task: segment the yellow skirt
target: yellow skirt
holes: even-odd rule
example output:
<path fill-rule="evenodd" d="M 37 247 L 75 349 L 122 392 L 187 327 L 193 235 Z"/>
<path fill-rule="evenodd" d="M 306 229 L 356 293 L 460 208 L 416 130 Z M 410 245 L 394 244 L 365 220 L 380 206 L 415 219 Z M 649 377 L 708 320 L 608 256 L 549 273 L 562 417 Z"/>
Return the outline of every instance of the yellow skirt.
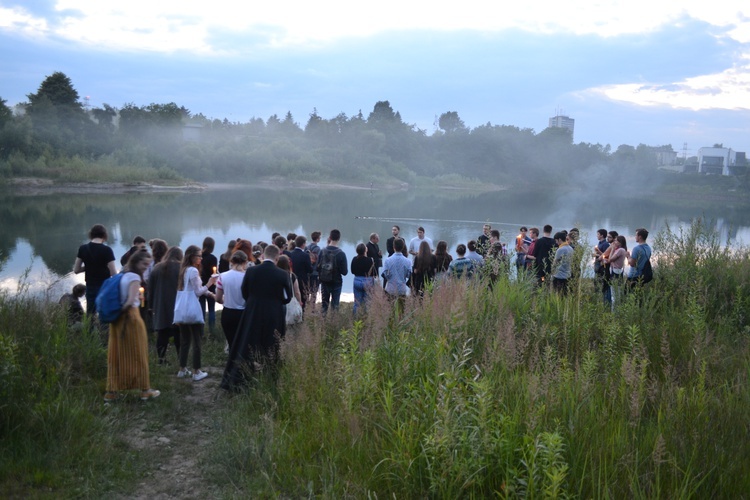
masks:
<path fill-rule="evenodd" d="M 148 339 L 146 329 L 138 308 L 131 307 L 118 318 L 109 328 L 107 387 L 107 391 L 116 391 L 134 389 L 150 389 L 150 380 L 148 360 Z"/>

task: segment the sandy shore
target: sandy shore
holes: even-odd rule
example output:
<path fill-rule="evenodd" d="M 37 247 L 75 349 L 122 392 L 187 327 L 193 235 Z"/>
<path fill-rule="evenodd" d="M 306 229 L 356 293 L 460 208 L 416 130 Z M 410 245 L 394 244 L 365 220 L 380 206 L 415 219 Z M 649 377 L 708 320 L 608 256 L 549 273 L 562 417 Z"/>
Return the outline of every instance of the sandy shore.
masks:
<path fill-rule="evenodd" d="M 62 182 L 50 179 L 40 178 L 22 177 L 8 180 L 4 187 L 17 195 L 37 195 L 55 193 L 80 194 L 99 193 L 109 193 L 116 194 L 140 192 L 198 192 L 208 190 L 226 190 L 251 187 L 282 190 L 291 188 L 300 189 L 358 190 L 367 191 L 372 190 L 405 191 L 413 187 L 404 182 L 400 183 L 380 184 L 371 183 L 359 184 L 346 184 L 330 182 L 292 181 L 279 177 L 271 177 L 246 184 L 186 182 L 181 184 L 162 185 L 146 182 L 129 182 L 125 183 L 111 182 L 92 183 L 82 182 Z M 440 190 L 475 190 L 476 188 L 440 186 Z M 484 185 L 482 189 L 486 191 L 505 190 L 503 186 Z"/>

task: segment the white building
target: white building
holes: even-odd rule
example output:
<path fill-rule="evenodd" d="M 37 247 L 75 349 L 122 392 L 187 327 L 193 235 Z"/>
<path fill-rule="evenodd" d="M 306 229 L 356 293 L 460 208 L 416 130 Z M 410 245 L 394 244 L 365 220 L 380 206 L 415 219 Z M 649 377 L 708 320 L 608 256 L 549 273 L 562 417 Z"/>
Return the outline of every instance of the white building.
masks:
<path fill-rule="evenodd" d="M 728 175 L 732 175 L 731 168 L 736 165 L 737 153 L 729 148 L 703 147 L 698 150 L 698 172 L 706 174 Z"/>
<path fill-rule="evenodd" d="M 549 123 L 548 127 L 553 128 L 553 127 L 560 128 L 565 128 L 571 131 L 571 137 L 575 136 L 574 135 L 575 120 L 567 116 L 557 114 L 559 115 L 549 118 Z"/>

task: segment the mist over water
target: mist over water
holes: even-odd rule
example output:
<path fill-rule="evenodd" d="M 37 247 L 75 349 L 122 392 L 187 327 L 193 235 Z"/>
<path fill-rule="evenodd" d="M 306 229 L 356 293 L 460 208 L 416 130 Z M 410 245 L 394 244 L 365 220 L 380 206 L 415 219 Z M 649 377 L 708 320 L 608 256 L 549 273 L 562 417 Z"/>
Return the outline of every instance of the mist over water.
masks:
<path fill-rule="evenodd" d="M 511 244 L 521 225 L 530 227 L 551 224 L 555 230 L 579 227 L 583 240 L 593 247 L 597 228 L 613 229 L 627 236 L 631 244 L 636 227 L 645 227 L 654 235 L 667 224 L 674 227 L 688 224 L 693 218 L 702 216 L 715 221 L 722 240 L 745 243 L 750 241 L 749 213 L 729 207 L 676 207 L 663 204 L 655 190 L 639 197 L 620 189 L 618 196 L 597 177 L 598 171 L 581 171 L 580 188 L 545 192 L 498 191 L 478 194 L 464 192 L 431 190 L 417 191 L 351 189 L 327 190 L 308 188 L 258 189 L 247 186 L 196 193 L 153 193 L 110 195 L 94 194 L 60 194 L 37 196 L 3 196 L 0 203 L 0 290 L 16 294 L 20 282 L 25 283 L 31 293 L 48 295 L 55 300 L 75 283 L 83 281 L 83 274 L 74 277 L 71 272 L 78 247 L 88 241 L 87 234 L 92 224 L 103 223 L 111 233 L 108 244 L 113 248 L 117 261 L 127 250 L 133 237 L 160 238 L 184 248 L 191 244 L 201 245 L 204 236 L 212 236 L 216 242 L 215 256 L 225 251 L 228 241 L 238 238 L 270 242 L 272 232 L 310 235 L 316 229 L 323 233 L 322 244 L 332 227 L 342 231 L 342 247 L 350 261 L 357 243 L 367 241 L 372 231 L 381 235 L 380 248 L 385 254 L 385 241 L 391 234 L 391 225 L 399 225 L 407 242 L 416 235 L 416 228 L 421 224 L 432 241 L 445 240 L 453 254 L 456 245 L 478 237 L 485 222 L 500 230 L 502 241 Z M 353 278 L 345 277 L 344 293 L 351 292 Z"/>

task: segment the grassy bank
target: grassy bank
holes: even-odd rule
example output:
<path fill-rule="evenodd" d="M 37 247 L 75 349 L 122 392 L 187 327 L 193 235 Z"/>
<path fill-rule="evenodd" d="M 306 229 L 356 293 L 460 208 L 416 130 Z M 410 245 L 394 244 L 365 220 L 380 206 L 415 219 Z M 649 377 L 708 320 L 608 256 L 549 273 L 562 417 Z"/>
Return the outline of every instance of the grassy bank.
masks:
<path fill-rule="evenodd" d="M 499 281 L 493 290 L 454 282 L 436 288 L 421 301 L 410 299 L 398 317 L 383 296 L 375 296 L 366 315 L 354 321 L 347 310 L 326 320 L 313 313 L 284 343 L 284 364 L 277 384 L 260 377 L 247 393 L 223 400 L 211 411 L 212 427 L 203 433 L 201 466 L 213 491 L 226 497 L 420 497 L 743 498 L 750 489 L 750 446 L 747 441 L 750 401 L 750 251 L 724 248 L 712 232 L 698 221 L 682 234 L 663 232 L 652 243 L 660 260 L 654 283 L 623 298 L 612 312 L 590 280 L 574 281 L 570 295 L 564 298 L 525 282 Z M 33 301 L 2 297 L 0 307 L 0 490 L 27 496 L 100 496 L 108 492 L 127 492 L 133 478 L 153 468 L 159 456 L 143 453 L 122 435 L 138 419 L 144 427 L 159 428 L 168 420 L 186 418 L 185 393 L 170 371 L 152 370 L 153 385 L 164 391 L 158 401 L 106 407 L 100 403 L 106 375 L 104 350 L 99 339 L 67 331 L 58 310 Z M 221 364 L 220 343 L 209 342 L 205 364 Z"/>
<path fill-rule="evenodd" d="M 223 415 L 223 428 L 212 456 L 218 483 L 231 484 L 228 494 L 251 491 L 279 497 L 321 496 L 331 498 L 377 496 L 454 498 L 461 497 L 555 497 L 610 498 L 741 497 L 750 491 L 750 446 L 745 441 L 750 406 L 748 332 L 750 265 L 747 252 L 728 252 L 698 223 L 686 235 L 664 234 L 655 244 L 669 259 L 660 267 L 657 280 L 641 293 L 631 294 L 612 313 L 587 281 L 577 283 L 569 297 L 534 291 L 531 284 L 501 281 L 494 291 L 456 284 L 440 287 L 422 301 L 410 300 L 403 315 L 397 318 L 382 297 L 371 303 L 369 316 L 353 324 L 349 318 L 309 322 L 287 342 L 285 368 L 276 390 L 260 382 L 257 389 L 236 400 Z"/>

